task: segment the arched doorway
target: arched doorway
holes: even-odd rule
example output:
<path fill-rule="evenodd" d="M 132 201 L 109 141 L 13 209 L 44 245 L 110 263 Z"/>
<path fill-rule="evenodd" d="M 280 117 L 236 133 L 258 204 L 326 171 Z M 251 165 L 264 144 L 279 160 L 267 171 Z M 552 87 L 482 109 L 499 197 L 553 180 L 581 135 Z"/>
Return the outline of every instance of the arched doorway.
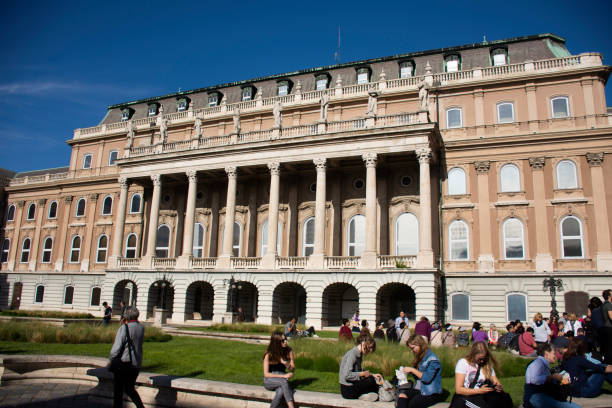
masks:
<path fill-rule="evenodd" d="M 352 285 L 345 283 L 334 283 L 325 288 L 323 294 L 322 317 L 322 322 L 323 326 L 340 326 L 343 318 L 350 319 L 358 308 L 359 302 L 359 297 L 357 289 Z"/>
<path fill-rule="evenodd" d="M 120 301 L 124 302 L 126 306 L 135 306 L 137 298 L 137 286 L 134 281 L 128 280 L 122 280 L 115 285 L 113 293 L 113 298 L 112 303 L 113 313 L 118 313 L 121 309 L 120 305 Z"/>
<path fill-rule="evenodd" d="M 272 318 L 273 323 L 285 323 L 293 317 L 297 319 L 298 323 L 304 323 L 306 315 L 306 290 L 300 285 L 293 282 L 285 282 L 278 285 L 274 290 L 273 295 Z"/>
<path fill-rule="evenodd" d="M 380 288 L 377 293 L 376 300 L 376 320 L 384 320 L 393 319 L 397 317 L 401 311 L 405 312 L 407 317 L 412 320 L 416 320 L 416 313 L 415 294 L 414 290 L 405 284 L 399 283 L 388 283 Z"/>
<path fill-rule="evenodd" d="M 241 308 L 244 315 L 245 321 L 255 321 L 257 316 L 258 292 L 256 286 L 251 283 L 243 281 L 235 281 L 230 284 L 230 288 L 228 289 L 227 304 L 227 311 L 229 312 L 238 313 L 239 308 Z"/>
<path fill-rule="evenodd" d="M 151 285 L 149 289 L 147 307 L 147 318 L 151 318 L 154 317 L 154 308 L 161 308 L 168 311 L 167 317 L 171 319 L 173 311 L 174 293 L 174 288 L 170 282 L 166 280 L 158 280 Z"/>
<path fill-rule="evenodd" d="M 187 289 L 185 305 L 185 319 L 187 320 L 191 319 L 212 320 L 213 315 L 214 293 L 214 289 L 210 283 L 202 281 L 192 283 Z"/>

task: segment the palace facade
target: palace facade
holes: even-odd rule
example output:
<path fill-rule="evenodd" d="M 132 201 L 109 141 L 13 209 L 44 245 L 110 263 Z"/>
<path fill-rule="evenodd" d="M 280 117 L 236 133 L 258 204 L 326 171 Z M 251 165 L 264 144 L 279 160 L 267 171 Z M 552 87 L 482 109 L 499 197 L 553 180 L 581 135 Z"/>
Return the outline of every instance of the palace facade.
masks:
<path fill-rule="evenodd" d="M 607 111 L 604 89 L 611 70 L 597 53 L 570 54 L 562 37 L 544 34 L 373 59 L 224 84 L 110 106 L 99 126 L 74 130 L 69 167 L 3 175 L 3 225 L 1 241 L 0 305 L 5 308 L 38 309 L 101 313 L 100 303 L 107 300 L 117 311 L 120 299 L 138 306 L 147 319 L 164 314 L 174 323 L 196 320 L 229 321 L 240 306 L 248 319 L 262 323 L 283 322 L 293 316 L 313 327 L 333 326 L 359 309 L 360 317 L 371 321 L 393 317 L 403 308 L 413 320 L 422 315 L 460 325 L 475 321 L 502 324 L 511 319 L 529 320 L 535 312 L 549 313 L 551 297 L 542 281 L 553 276 L 563 281 L 556 298 L 559 309 L 585 314 L 587 299 L 612 286 L 612 159 L 612 114 Z"/>

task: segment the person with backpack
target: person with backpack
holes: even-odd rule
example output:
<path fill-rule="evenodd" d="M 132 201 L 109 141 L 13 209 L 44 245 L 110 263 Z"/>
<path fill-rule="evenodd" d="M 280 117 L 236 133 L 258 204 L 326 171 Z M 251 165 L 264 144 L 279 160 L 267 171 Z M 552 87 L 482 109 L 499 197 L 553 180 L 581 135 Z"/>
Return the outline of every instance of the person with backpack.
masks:
<path fill-rule="evenodd" d="M 516 336 L 515 331 L 515 327 L 514 322 L 510 322 L 510 323 L 506 325 L 506 333 L 505 333 L 501 336 L 500 337 L 498 341 L 498 347 L 502 349 L 508 349 L 510 348 L 510 344 L 513 338 Z"/>
<path fill-rule="evenodd" d="M 536 357 L 536 352 L 537 344 L 533 336 L 534 331 L 532 327 L 528 327 L 524 333 L 520 335 L 518 340 L 519 346 L 520 355 L 528 357 Z"/>
<path fill-rule="evenodd" d="M 442 345 L 448 347 L 456 347 L 456 337 L 451 324 L 449 323 L 447 324 L 446 324 L 444 329 L 444 333 L 442 337 Z"/>

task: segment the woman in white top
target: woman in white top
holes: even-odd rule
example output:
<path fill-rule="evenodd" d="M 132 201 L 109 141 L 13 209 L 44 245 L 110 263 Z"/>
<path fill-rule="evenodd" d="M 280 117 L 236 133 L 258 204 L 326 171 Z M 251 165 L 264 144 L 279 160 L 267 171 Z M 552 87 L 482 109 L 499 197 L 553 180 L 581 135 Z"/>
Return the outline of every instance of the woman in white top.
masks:
<path fill-rule="evenodd" d="M 545 343 L 550 342 L 551 338 L 551 334 L 552 332 L 547 323 L 547 322 L 543 321 L 543 317 L 541 313 L 536 313 L 533 319 L 531 326 L 534 331 L 534 338 L 537 344 Z"/>
<path fill-rule="evenodd" d="M 565 333 L 570 332 L 568 331 L 573 331 L 574 335 L 576 335 L 579 328 L 583 328 L 581 323 L 577 318 L 575 313 L 570 313 L 568 320 L 565 323 L 563 331 Z"/>

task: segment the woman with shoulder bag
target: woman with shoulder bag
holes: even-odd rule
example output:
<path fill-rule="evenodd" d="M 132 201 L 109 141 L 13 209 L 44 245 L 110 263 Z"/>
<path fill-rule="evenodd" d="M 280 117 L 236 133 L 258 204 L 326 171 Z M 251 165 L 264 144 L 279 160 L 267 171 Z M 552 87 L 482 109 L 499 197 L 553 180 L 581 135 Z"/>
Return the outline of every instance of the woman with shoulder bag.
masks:
<path fill-rule="evenodd" d="M 113 372 L 114 376 L 114 397 L 113 408 L 123 408 L 123 393 L 125 392 L 131 399 L 137 408 L 145 408 L 138 393 L 135 388 L 135 384 L 142 362 L 143 353 L 142 348 L 144 337 L 144 327 L 138 322 L 139 312 L 137 308 L 133 307 L 128 307 L 125 312 L 126 323 L 122 324 L 118 330 L 110 354 L 110 363 L 109 370 Z"/>
<path fill-rule="evenodd" d="M 467 406 L 474 408 L 513 408 L 512 399 L 508 393 L 503 392 L 503 388 L 496 375 L 495 368 L 499 372 L 499 365 L 484 342 L 477 342 L 473 344 L 469 353 L 465 358 L 459 360 L 455 369 L 455 394 L 451 402 L 450 408 L 463 408 Z"/>
<path fill-rule="evenodd" d="M 443 400 L 442 389 L 441 368 L 441 362 L 437 356 L 429 347 L 423 336 L 415 333 L 408 340 L 407 345 L 414 354 L 415 358 L 411 367 L 403 367 L 404 373 L 413 375 L 416 380 L 416 384 L 414 388 L 408 391 L 400 392 L 397 404 L 397 408 L 424 408 L 432 406 Z"/>

